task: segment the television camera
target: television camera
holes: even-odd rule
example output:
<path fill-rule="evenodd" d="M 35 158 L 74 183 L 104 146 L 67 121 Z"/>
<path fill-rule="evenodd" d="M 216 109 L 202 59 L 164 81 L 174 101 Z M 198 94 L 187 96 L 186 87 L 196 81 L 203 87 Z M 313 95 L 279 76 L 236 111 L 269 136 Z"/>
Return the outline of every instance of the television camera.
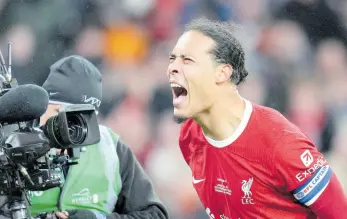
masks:
<path fill-rule="evenodd" d="M 58 114 L 48 119 L 45 125 L 39 126 L 39 117 L 46 111 L 48 103 L 48 95 L 41 87 L 34 85 L 28 85 L 18 86 L 16 79 L 11 77 L 11 42 L 8 45 L 8 65 L 7 67 L 2 53 L 0 49 L 0 104 L 6 102 L 6 107 L 0 107 L 5 109 L 13 107 L 13 110 L 9 109 L 8 116 L 0 116 L 0 195 L 7 197 L 7 201 L 0 207 L 0 213 L 10 218 L 16 219 L 39 218 L 54 218 L 54 214 L 46 213 L 33 217 L 30 213 L 28 193 L 32 191 L 42 191 L 56 187 L 61 187 L 63 179 L 60 178 L 61 174 L 57 174 L 57 170 L 63 172 L 63 168 L 76 163 L 71 157 L 74 151 L 79 150 L 82 146 L 86 146 L 98 143 L 100 140 L 99 128 L 94 106 L 87 104 L 79 104 L 66 106 L 61 109 Z M 15 91 L 21 92 L 31 97 L 30 92 L 25 92 L 30 89 L 34 95 L 44 91 L 40 104 L 29 105 L 29 107 L 23 107 L 20 105 L 30 104 L 30 99 L 34 100 L 40 97 L 29 98 L 22 102 L 16 98 Z M 9 115 L 18 108 L 24 112 L 25 116 L 16 115 Z M 39 107 L 40 109 L 31 114 L 24 110 Z M 55 155 L 49 155 L 52 148 L 62 151 Z M 3 208 L 7 208 L 7 213 Z M 16 109 L 14 105 L 18 105 Z M 47 100 L 42 102 L 46 98 Z"/>

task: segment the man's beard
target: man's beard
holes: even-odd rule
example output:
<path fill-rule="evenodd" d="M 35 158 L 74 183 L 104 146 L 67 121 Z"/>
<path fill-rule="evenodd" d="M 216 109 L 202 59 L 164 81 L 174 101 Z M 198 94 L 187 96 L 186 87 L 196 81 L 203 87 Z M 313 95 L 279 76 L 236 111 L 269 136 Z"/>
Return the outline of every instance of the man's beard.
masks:
<path fill-rule="evenodd" d="M 181 124 L 187 120 L 189 118 L 184 117 L 180 117 L 180 116 L 173 115 L 173 119 L 175 123 L 180 124 Z"/>

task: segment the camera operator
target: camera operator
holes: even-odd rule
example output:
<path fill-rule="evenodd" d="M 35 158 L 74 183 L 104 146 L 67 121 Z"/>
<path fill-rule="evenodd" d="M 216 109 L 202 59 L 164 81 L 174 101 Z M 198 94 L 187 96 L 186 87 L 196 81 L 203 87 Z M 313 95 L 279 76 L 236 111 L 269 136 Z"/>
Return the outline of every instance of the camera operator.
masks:
<path fill-rule="evenodd" d="M 119 219 L 163 219 L 168 218 L 166 209 L 156 195 L 151 182 L 128 146 L 121 142 L 118 136 L 106 127 L 100 125 L 100 135 L 101 139 L 98 144 L 85 147 L 81 150 L 77 165 L 72 165 L 66 170 L 63 188 L 55 188 L 38 192 L 32 192 L 31 199 L 32 205 L 30 209 L 33 216 L 42 212 L 56 212 L 55 215 L 59 218 L 84 219 L 114 218 Z M 49 118 L 57 113 L 61 107 L 67 104 L 93 104 L 97 111 L 101 103 L 102 93 L 102 77 L 98 69 L 87 60 L 79 56 L 69 56 L 58 61 L 51 66 L 49 75 L 42 87 L 49 93 L 50 101 L 46 112 L 41 118 L 40 122 L 42 126 Z M 51 149 L 51 153 L 60 153 L 56 150 Z"/>

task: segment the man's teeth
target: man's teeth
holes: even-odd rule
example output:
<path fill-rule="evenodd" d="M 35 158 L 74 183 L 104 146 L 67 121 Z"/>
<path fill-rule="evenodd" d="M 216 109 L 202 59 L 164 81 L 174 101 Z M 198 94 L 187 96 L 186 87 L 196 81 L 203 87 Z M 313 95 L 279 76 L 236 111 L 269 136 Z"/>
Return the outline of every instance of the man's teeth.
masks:
<path fill-rule="evenodd" d="M 175 83 L 172 83 L 170 84 L 172 88 L 175 87 L 183 87 Z"/>

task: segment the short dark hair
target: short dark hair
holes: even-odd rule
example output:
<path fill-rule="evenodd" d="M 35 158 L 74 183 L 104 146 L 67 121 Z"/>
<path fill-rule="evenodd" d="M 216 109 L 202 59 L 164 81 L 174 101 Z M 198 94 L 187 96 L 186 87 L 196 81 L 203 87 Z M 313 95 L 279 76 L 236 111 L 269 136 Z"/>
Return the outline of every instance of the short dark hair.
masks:
<path fill-rule="evenodd" d="M 198 18 L 200 19 L 195 19 L 188 23 L 185 28 L 185 32 L 193 30 L 197 31 L 214 40 L 216 45 L 211 51 L 215 61 L 221 64 L 230 64 L 233 68 L 233 72 L 231 77 L 231 81 L 237 85 L 244 81 L 248 74 L 248 72 L 245 68 L 245 54 L 243 49 L 240 43 L 234 36 L 232 32 L 232 24 L 226 22 L 214 21 L 204 18 Z"/>

